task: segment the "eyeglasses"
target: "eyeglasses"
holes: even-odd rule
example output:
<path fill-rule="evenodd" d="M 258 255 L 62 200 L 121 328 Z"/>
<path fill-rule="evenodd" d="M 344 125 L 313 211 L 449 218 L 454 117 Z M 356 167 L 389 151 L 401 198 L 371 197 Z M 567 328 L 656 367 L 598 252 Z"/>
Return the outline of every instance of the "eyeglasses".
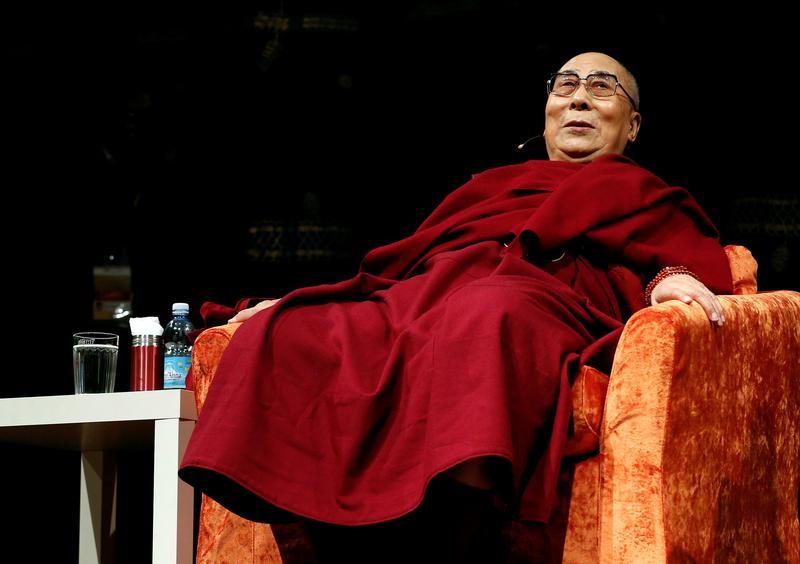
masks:
<path fill-rule="evenodd" d="M 608 73 L 591 73 L 585 77 L 581 77 L 576 73 L 570 72 L 554 73 L 547 81 L 547 93 L 565 97 L 571 96 L 579 87 L 582 81 L 586 80 L 586 88 L 588 93 L 595 98 L 606 98 L 615 95 L 618 86 L 630 101 L 635 111 L 638 111 L 636 103 L 629 93 L 624 88 L 615 75 Z"/>

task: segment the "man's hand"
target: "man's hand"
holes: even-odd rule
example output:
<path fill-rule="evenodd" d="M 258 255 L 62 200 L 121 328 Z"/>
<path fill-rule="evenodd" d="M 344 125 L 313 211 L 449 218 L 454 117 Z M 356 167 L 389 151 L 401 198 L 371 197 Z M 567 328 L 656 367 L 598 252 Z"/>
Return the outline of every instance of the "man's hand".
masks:
<path fill-rule="evenodd" d="M 254 306 L 240 311 L 228 321 L 228 323 L 243 322 L 250 318 L 258 312 L 262 310 L 270 307 L 277 303 L 280 299 L 269 300 L 269 299 L 260 302 Z"/>
<path fill-rule="evenodd" d="M 678 299 L 690 305 L 694 300 L 702 306 L 711 322 L 721 327 L 725 321 L 722 307 L 716 295 L 711 292 L 704 284 L 691 276 L 683 274 L 676 274 L 667 277 L 656 285 L 651 294 L 651 304 L 655 305 L 671 299 Z"/>

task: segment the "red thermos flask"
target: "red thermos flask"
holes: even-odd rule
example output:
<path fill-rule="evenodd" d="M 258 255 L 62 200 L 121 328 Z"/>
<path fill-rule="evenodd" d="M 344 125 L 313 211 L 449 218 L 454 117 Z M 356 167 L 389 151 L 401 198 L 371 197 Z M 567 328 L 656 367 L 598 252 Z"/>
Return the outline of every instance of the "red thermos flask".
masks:
<path fill-rule="evenodd" d="M 163 388 L 163 353 L 164 353 L 162 336 L 156 335 L 133 335 L 131 351 L 131 378 L 130 387 L 131 391 L 156 390 Z"/>

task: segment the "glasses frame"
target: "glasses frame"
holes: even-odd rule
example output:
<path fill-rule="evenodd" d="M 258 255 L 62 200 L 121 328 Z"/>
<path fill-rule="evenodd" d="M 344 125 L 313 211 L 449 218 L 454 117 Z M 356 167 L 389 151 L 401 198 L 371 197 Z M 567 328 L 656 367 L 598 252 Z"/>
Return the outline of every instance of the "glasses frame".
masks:
<path fill-rule="evenodd" d="M 558 72 L 552 74 L 548 79 L 546 83 L 546 88 L 548 96 L 551 94 L 561 97 L 571 97 L 579 89 L 582 82 L 587 82 L 586 92 L 593 98 L 609 98 L 615 95 L 619 87 L 633 106 L 634 111 L 638 111 L 637 104 L 621 83 L 615 74 L 606 72 L 596 72 L 587 74 L 584 78 L 577 73 L 573 72 Z M 612 77 L 615 82 L 614 91 L 608 96 L 595 96 L 588 87 L 588 79 L 595 76 L 603 76 Z M 559 76 L 566 76 L 578 77 L 578 84 L 573 91 L 568 94 L 558 94 L 553 91 L 553 86 L 555 79 Z"/>

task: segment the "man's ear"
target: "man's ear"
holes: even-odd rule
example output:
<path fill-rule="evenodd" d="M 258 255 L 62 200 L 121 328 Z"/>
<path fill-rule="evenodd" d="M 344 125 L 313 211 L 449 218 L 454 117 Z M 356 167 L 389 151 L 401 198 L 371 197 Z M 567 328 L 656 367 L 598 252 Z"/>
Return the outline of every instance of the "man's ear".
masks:
<path fill-rule="evenodd" d="M 627 137 L 629 143 L 634 141 L 638 135 L 639 130 L 641 125 L 641 120 L 642 118 L 640 113 L 634 111 L 631 116 L 630 120 L 630 124 L 629 131 Z"/>

